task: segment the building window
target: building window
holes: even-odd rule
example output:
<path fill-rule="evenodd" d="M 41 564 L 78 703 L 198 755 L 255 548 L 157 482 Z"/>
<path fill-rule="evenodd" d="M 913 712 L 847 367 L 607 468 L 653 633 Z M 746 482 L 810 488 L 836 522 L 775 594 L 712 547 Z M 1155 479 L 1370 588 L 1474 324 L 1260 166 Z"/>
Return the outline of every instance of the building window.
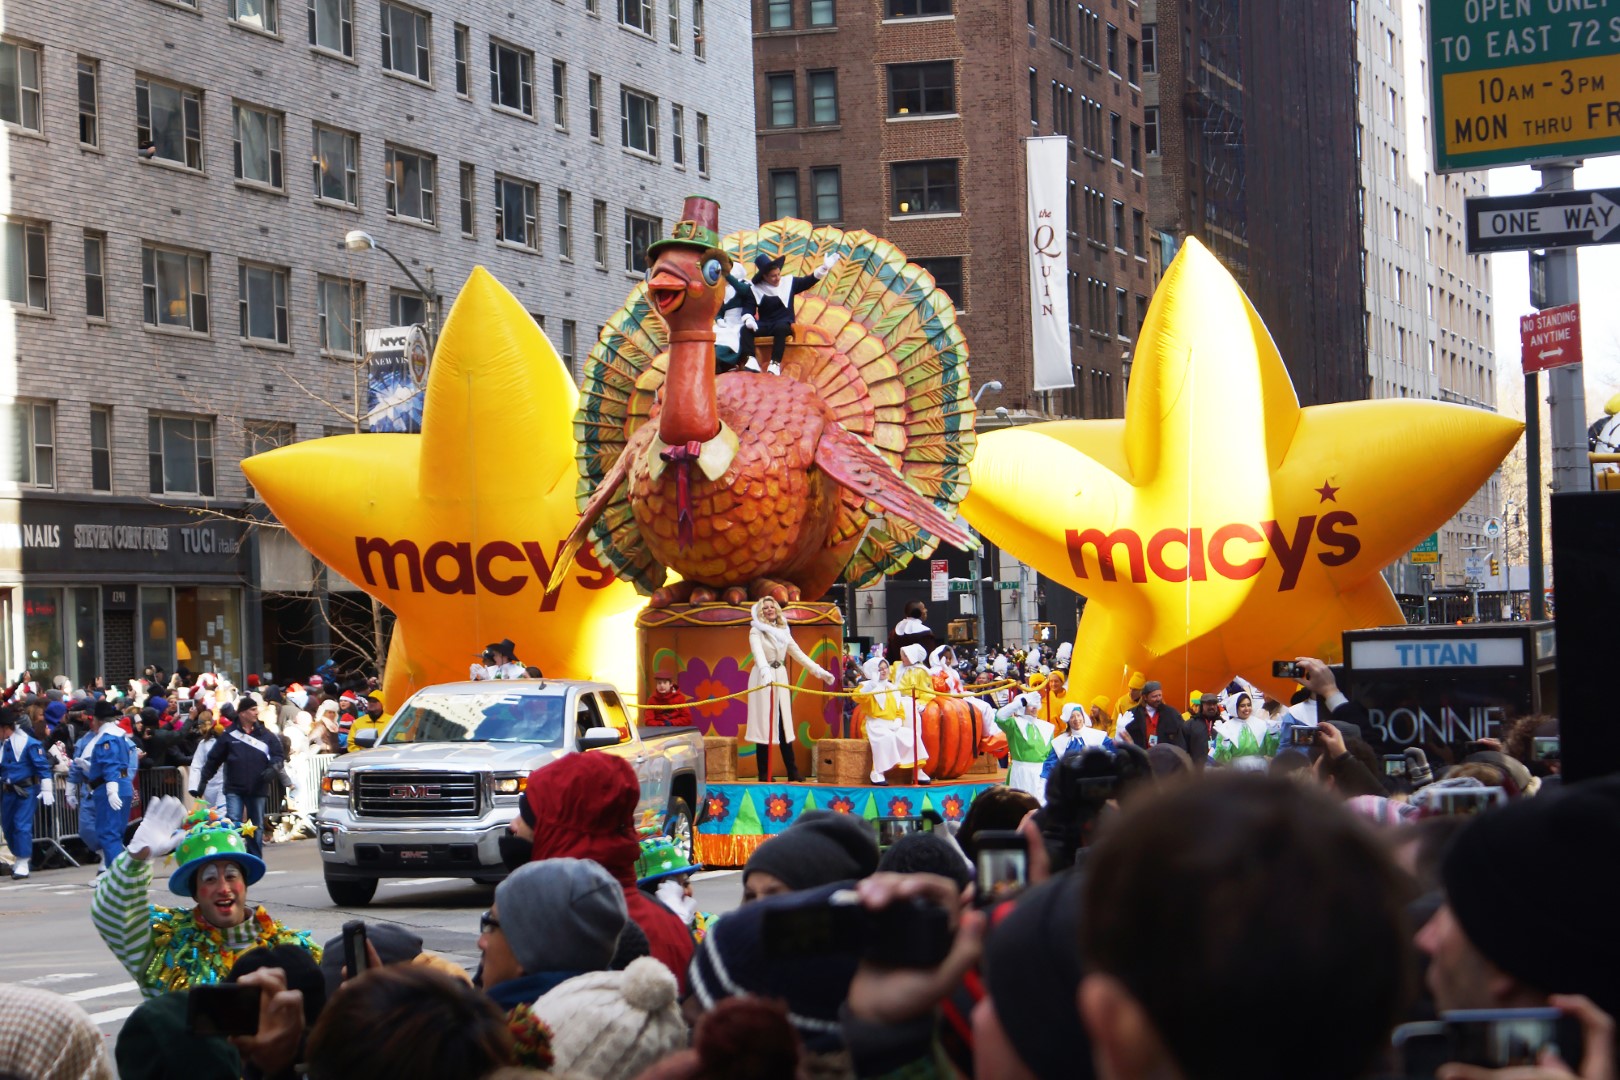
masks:
<path fill-rule="evenodd" d="M 693 55 L 700 60 L 704 59 L 706 55 L 705 13 L 703 0 L 692 0 Z M 671 0 L 673 4 L 680 0 Z"/>
<path fill-rule="evenodd" d="M 1141 69 L 1144 74 L 1154 74 L 1158 73 L 1157 57 L 1156 24 L 1146 23 L 1142 25 L 1141 56 Z"/>
<path fill-rule="evenodd" d="M 1159 106 L 1146 106 L 1144 110 L 1143 139 L 1145 153 L 1149 156 L 1156 156 L 1160 155 L 1159 132 Z"/>
<path fill-rule="evenodd" d="M 1123 202 L 1116 200 L 1112 203 L 1113 244 L 1115 249 L 1122 252 L 1126 250 L 1125 219 L 1125 207 Z"/>
<path fill-rule="evenodd" d="M 791 29 L 793 24 L 792 0 L 766 0 L 766 21 L 767 29 L 776 30 Z"/>
<path fill-rule="evenodd" d="M 271 421 L 249 419 L 244 422 L 244 437 L 243 458 L 249 458 L 285 446 L 291 445 L 295 439 L 295 429 L 293 424 Z M 247 496 L 252 499 L 256 497 L 251 485 L 246 485 Z"/>
<path fill-rule="evenodd" d="M 889 116 L 948 114 L 955 113 L 954 88 L 954 61 L 939 61 L 923 63 L 888 65 Z"/>
<path fill-rule="evenodd" d="M 592 72 L 588 77 L 588 126 L 589 134 L 592 139 L 598 140 L 602 138 L 601 104 L 602 92 L 601 76 Z"/>
<path fill-rule="evenodd" d="M 521 180 L 498 176 L 495 180 L 495 226 L 497 242 L 510 244 L 536 251 L 540 248 L 537 221 L 538 188 L 535 184 Z"/>
<path fill-rule="evenodd" d="M 1039 78 L 1036 69 L 1032 67 L 1028 69 L 1029 118 L 1032 128 L 1038 129 L 1039 123 Z"/>
<path fill-rule="evenodd" d="M 143 320 L 146 326 L 179 329 L 201 334 L 209 331 L 208 286 L 208 259 L 206 255 L 142 244 L 143 299 Z"/>
<path fill-rule="evenodd" d="M 1133 171 L 1140 173 L 1143 169 L 1142 152 L 1142 127 L 1132 122 L 1130 126 L 1130 164 Z"/>
<path fill-rule="evenodd" d="M 577 356 L 577 323 L 572 320 L 563 320 L 561 326 L 561 357 L 566 366 L 577 382 L 581 381 L 582 372 L 579 368 Z"/>
<path fill-rule="evenodd" d="M 830 27 L 836 24 L 835 0 L 809 0 L 809 24 L 813 27 Z"/>
<path fill-rule="evenodd" d="M 352 0 L 308 0 L 308 38 L 311 46 L 350 58 L 354 57 Z"/>
<path fill-rule="evenodd" d="M 140 77 L 136 81 L 138 141 L 140 148 L 155 157 L 174 162 L 190 169 L 201 170 L 203 166 L 201 146 L 201 94 L 196 90 Z"/>
<path fill-rule="evenodd" d="M 841 193 L 841 171 L 836 166 L 825 168 L 813 168 L 810 173 L 813 199 L 812 218 L 816 224 L 836 223 L 842 220 Z"/>
<path fill-rule="evenodd" d="M 896 163 L 891 166 L 891 183 L 893 194 L 892 213 L 897 216 L 922 214 L 955 213 L 960 211 L 958 184 L 958 162 L 954 159 Z"/>
<path fill-rule="evenodd" d="M 686 161 L 684 123 L 684 109 L 682 105 L 671 104 L 671 146 L 673 163 L 677 166 L 684 166 Z"/>
<path fill-rule="evenodd" d="M 960 257 L 943 257 L 941 258 L 920 258 L 913 260 L 915 264 L 929 273 L 934 279 L 936 288 L 945 293 L 959 310 L 965 310 L 962 274 L 964 260 Z"/>
<path fill-rule="evenodd" d="M 885 0 L 885 18 L 892 19 L 919 18 L 948 16 L 952 14 L 952 0 Z"/>
<path fill-rule="evenodd" d="M 1127 81 L 1134 86 L 1139 85 L 1138 56 L 1138 41 L 1134 38 L 1127 36 L 1126 55 L 1126 69 Z"/>
<path fill-rule="evenodd" d="M 1128 294 L 1125 288 L 1116 288 L 1115 293 L 1116 302 L 1115 307 L 1116 322 L 1115 329 L 1116 334 L 1119 338 L 1126 339 L 1131 338 L 1130 316 L 1128 305 Z"/>
<path fill-rule="evenodd" d="M 571 261 L 573 256 L 572 247 L 572 197 L 570 191 L 558 189 L 556 200 L 557 230 L 558 251 L 560 258 Z"/>
<path fill-rule="evenodd" d="M 47 228 L 41 224 L 21 222 L 6 222 L 5 227 L 5 267 L 9 302 L 21 308 L 39 312 L 49 312 L 48 263 Z"/>
<path fill-rule="evenodd" d="M 460 222 L 461 236 L 472 238 L 475 234 L 475 169 L 472 164 L 462 163 L 459 170 Z"/>
<path fill-rule="evenodd" d="M 44 488 L 54 488 L 54 404 L 17 402 L 10 406 L 13 441 L 9 481 L 18 485 Z"/>
<path fill-rule="evenodd" d="M 388 146 L 385 150 L 385 189 L 386 213 L 391 217 L 431 224 L 436 223 L 436 162 L 433 157 L 410 150 Z"/>
<path fill-rule="evenodd" d="M 593 17 L 599 17 L 599 0 L 585 0 L 585 9 L 587 14 Z"/>
<path fill-rule="evenodd" d="M 105 284 L 105 245 L 106 239 L 104 234 L 86 231 L 83 238 L 84 262 L 85 304 L 87 318 L 101 320 L 106 319 Z"/>
<path fill-rule="evenodd" d="M 1109 135 L 1110 156 L 1115 164 L 1124 164 L 1124 153 L 1122 129 L 1122 120 L 1119 114 L 1110 112 Z"/>
<path fill-rule="evenodd" d="M 77 62 L 77 74 L 79 129 L 79 141 L 81 145 L 93 147 L 99 146 L 99 123 L 98 62 L 81 56 Z"/>
<path fill-rule="evenodd" d="M 651 0 L 619 0 L 619 21 L 621 25 L 651 36 L 653 23 L 653 5 Z M 671 0 L 672 4 L 679 0 Z"/>
<path fill-rule="evenodd" d="M 358 355 L 358 347 L 363 338 L 364 285 L 351 280 L 321 277 L 317 284 L 319 345 L 323 352 L 342 355 Z"/>
<path fill-rule="evenodd" d="M 389 326 L 402 326 L 425 325 L 427 321 L 427 305 L 426 298 L 418 292 L 396 289 L 391 289 L 389 299 Z"/>
<path fill-rule="evenodd" d="M 798 176 L 796 170 L 780 170 L 769 173 L 770 194 L 773 219 L 779 219 L 799 216 L 799 205 Z"/>
<path fill-rule="evenodd" d="M 41 131 L 41 82 L 40 78 L 41 54 L 38 48 L 7 42 L 0 42 L 0 120 L 33 131 Z"/>
<path fill-rule="evenodd" d="M 283 186 L 283 119 L 280 114 L 236 102 L 233 106 L 233 146 L 234 172 L 237 180 L 281 190 Z"/>
<path fill-rule="evenodd" d="M 661 219 L 626 210 L 624 217 L 625 255 L 625 270 L 631 273 L 644 274 L 646 270 L 646 249 L 663 234 Z"/>
<path fill-rule="evenodd" d="M 1106 57 L 1107 69 L 1116 76 L 1120 74 L 1119 37 L 1119 29 L 1110 23 L 1106 29 Z"/>
<path fill-rule="evenodd" d="M 430 46 L 431 40 L 430 19 L 428 14 L 385 1 L 381 6 L 381 31 L 382 65 L 384 69 L 424 82 L 430 82 Z"/>
<path fill-rule="evenodd" d="M 213 424 L 207 418 L 152 414 L 149 418 L 149 489 L 152 494 L 212 497 L 214 492 Z"/>
<path fill-rule="evenodd" d="M 593 260 L 598 269 L 606 269 L 608 245 L 607 228 L 607 204 L 600 200 L 593 200 Z"/>
<path fill-rule="evenodd" d="M 352 133 L 315 124 L 313 131 L 313 173 L 315 197 L 319 200 L 358 207 L 357 158 L 357 136 Z"/>
<path fill-rule="evenodd" d="M 239 266 L 239 336 L 246 341 L 283 345 L 289 344 L 287 301 L 287 272 L 282 269 L 242 262 Z"/>
<path fill-rule="evenodd" d="M 279 0 L 230 0 L 230 17 L 233 22 L 270 34 L 279 34 Z"/>
<path fill-rule="evenodd" d="M 658 98 L 625 87 L 621 87 L 622 146 L 653 157 L 658 155 Z"/>
<path fill-rule="evenodd" d="M 553 123 L 556 130 L 566 131 L 568 126 L 567 77 L 567 68 L 565 63 L 554 60 L 552 66 L 553 98 Z"/>
<path fill-rule="evenodd" d="M 109 406 L 92 406 L 90 412 L 90 444 L 92 471 L 92 490 L 100 492 L 110 492 L 112 488 L 111 440 L 112 412 Z"/>
<path fill-rule="evenodd" d="M 709 122 L 707 114 L 697 113 L 695 120 L 695 130 L 698 173 L 703 176 L 708 176 L 710 169 L 709 146 Z"/>
<path fill-rule="evenodd" d="M 490 60 L 491 101 L 493 105 L 532 117 L 534 113 L 533 92 L 533 53 L 491 39 L 489 52 Z"/>
<path fill-rule="evenodd" d="M 833 69 L 807 72 L 811 108 L 810 123 L 815 124 L 836 124 L 839 119 L 837 91 L 837 73 Z"/>
<path fill-rule="evenodd" d="M 456 23 L 453 28 L 454 61 L 455 71 L 455 91 L 458 96 L 470 97 L 470 32 L 468 27 Z"/>
<path fill-rule="evenodd" d="M 767 127 L 793 127 L 796 122 L 795 82 L 793 73 L 766 74 L 767 98 Z"/>
<path fill-rule="evenodd" d="M 1146 233 L 1145 214 L 1140 210 L 1132 210 L 1132 252 L 1139 257 L 1146 257 Z"/>
<path fill-rule="evenodd" d="M 680 0 L 669 0 L 667 20 L 668 43 L 671 48 L 678 51 L 681 47 L 682 42 L 680 12 Z"/>

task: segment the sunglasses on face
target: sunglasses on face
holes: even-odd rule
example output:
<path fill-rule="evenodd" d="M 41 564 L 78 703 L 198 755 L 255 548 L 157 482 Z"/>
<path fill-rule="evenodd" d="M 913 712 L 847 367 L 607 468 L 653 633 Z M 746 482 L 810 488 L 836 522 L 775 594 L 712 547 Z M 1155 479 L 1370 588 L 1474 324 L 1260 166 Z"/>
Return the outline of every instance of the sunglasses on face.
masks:
<path fill-rule="evenodd" d="M 501 928 L 501 924 L 492 911 L 487 911 L 481 914 L 479 921 L 479 929 L 481 934 L 486 934 Z"/>

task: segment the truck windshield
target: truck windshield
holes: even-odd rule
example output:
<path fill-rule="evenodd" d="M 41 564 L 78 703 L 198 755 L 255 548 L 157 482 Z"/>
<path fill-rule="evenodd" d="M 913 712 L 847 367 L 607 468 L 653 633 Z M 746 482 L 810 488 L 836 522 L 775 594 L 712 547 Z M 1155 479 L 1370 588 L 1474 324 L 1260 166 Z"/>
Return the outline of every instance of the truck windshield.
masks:
<path fill-rule="evenodd" d="M 565 695 L 551 696 L 489 693 L 415 699 L 402 708 L 382 739 L 384 745 L 439 742 L 518 742 L 554 747 L 563 747 Z"/>

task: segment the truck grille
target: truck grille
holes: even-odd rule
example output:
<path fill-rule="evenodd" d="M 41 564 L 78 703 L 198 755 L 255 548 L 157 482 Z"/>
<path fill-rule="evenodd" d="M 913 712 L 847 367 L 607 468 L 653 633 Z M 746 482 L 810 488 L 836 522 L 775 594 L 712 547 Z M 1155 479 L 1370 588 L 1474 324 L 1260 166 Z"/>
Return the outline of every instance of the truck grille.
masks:
<path fill-rule="evenodd" d="M 355 807 L 360 816 L 394 819 L 476 818 L 479 814 L 479 779 L 477 774 L 458 772 L 381 771 L 371 772 L 362 770 L 355 773 Z"/>

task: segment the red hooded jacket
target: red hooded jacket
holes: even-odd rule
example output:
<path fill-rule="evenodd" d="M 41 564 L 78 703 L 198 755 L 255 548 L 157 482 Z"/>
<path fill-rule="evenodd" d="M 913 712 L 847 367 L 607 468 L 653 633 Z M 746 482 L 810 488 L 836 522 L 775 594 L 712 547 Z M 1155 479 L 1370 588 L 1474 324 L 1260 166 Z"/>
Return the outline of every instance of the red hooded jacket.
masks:
<path fill-rule="evenodd" d="M 535 814 L 532 860 L 564 857 L 595 860 L 619 881 L 624 890 L 629 917 L 641 928 L 650 943 L 651 955 L 673 971 L 684 995 L 688 968 L 695 945 L 689 929 L 677 915 L 638 888 L 634 868 L 641 850 L 633 822 L 641 791 L 632 767 L 621 758 L 604 753 L 586 752 L 568 755 L 530 774 L 525 797 Z"/>

